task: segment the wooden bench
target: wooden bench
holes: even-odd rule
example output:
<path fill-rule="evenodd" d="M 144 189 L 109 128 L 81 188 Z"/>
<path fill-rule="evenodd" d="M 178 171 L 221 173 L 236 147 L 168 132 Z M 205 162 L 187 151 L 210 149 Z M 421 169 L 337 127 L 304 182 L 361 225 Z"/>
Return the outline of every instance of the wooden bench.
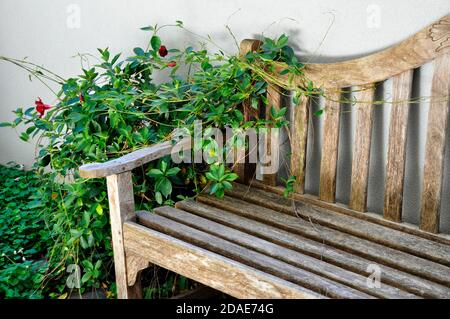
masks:
<path fill-rule="evenodd" d="M 320 190 L 318 196 L 306 194 L 304 187 L 309 116 L 306 98 L 294 109 L 291 124 L 291 172 L 299 180 L 290 199 L 282 197 L 283 187 L 277 186 L 275 175 L 264 175 L 261 181 L 253 180 L 254 165 L 241 164 L 236 169 L 242 179 L 221 199 L 202 194 L 196 201 L 188 200 L 178 202 L 175 207 L 156 208 L 153 213 L 135 212 L 131 170 L 171 153 L 172 145 L 165 143 L 143 149 L 106 163 L 85 165 L 80 168 L 80 175 L 87 178 L 107 177 L 117 285 L 119 298 L 141 297 L 139 272 L 151 264 L 156 264 L 235 297 L 246 298 L 450 298 L 450 236 L 439 233 L 439 212 L 443 175 L 445 140 L 448 120 L 450 73 L 450 14 L 398 45 L 365 57 L 332 64 L 307 64 L 305 71 L 314 84 L 323 88 L 328 95 L 323 127 L 322 155 L 320 167 Z M 402 203 L 405 168 L 407 122 L 409 105 L 406 101 L 411 97 L 413 69 L 433 60 L 432 96 L 429 109 L 422 192 L 420 226 L 402 222 Z M 384 216 L 366 212 L 371 136 L 373 117 L 374 84 L 393 78 L 393 100 L 390 124 L 384 194 Z M 339 102 L 342 88 L 352 88 L 360 101 L 355 107 L 356 127 L 351 176 L 351 193 L 349 203 L 335 203 L 338 144 L 339 140 Z M 267 96 L 273 104 L 280 106 L 280 89 L 270 85 Z M 241 45 L 241 54 L 258 47 L 258 41 L 244 40 Z M 381 285 L 372 285 L 370 279 L 379 270 Z M 249 121 L 253 115 L 250 108 L 245 108 L 245 116 Z M 286 77 L 274 73 L 280 81 L 287 81 Z M 448 214 L 450 207 L 442 207 Z"/>

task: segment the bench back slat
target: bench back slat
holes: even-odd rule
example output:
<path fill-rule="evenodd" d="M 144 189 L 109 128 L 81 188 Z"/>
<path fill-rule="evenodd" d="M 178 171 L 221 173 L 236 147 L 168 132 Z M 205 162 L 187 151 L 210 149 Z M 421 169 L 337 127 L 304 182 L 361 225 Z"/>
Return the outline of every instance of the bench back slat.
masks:
<path fill-rule="evenodd" d="M 409 70 L 393 77 L 393 95 L 390 122 L 385 182 L 384 203 L 384 218 L 400 223 L 402 212 L 403 188 L 405 172 L 406 152 L 406 142 L 407 126 L 409 110 L 409 100 L 411 96 L 412 83 L 413 79 L 413 70 Z"/>
<path fill-rule="evenodd" d="M 271 112 L 272 107 L 277 111 L 279 111 L 281 107 L 282 95 L 281 88 L 271 84 L 269 84 L 267 88 L 267 99 L 268 103 L 266 107 L 265 114 L 266 119 L 272 119 Z M 272 130 L 268 124 L 267 129 L 267 133 L 265 136 L 265 144 L 267 155 L 271 154 L 271 143 L 277 141 L 272 141 L 270 131 Z M 263 180 L 266 184 L 271 185 L 276 185 L 277 179 L 277 173 L 271 173 L 269 174 L 262 174 Z M 266 163 L 269 165 L 272 163 Z"/>
<path fill-rule="evenodd" d="M 320 199 L 327 202 L 335 202 L 337 166 L 339 134 L 340 106 L 341 94 L 340 90 L 328 91 L 325 108 L 322 147 L 320 172 L 319 195 Z"/>
<path fill-rule="evenodd" d="M 448 99 L 450 84 L 450 53 L 438 56 L 434 61 L 434 73 L 432 81 L 432 93 L 428 118 L 428 125 L 423 182 L 423 187 L 421 207 L 421 217 L 420 228 L 424 230 L 435 233 L 439 231 L 439 213 L 443 174 L 444 163 L 445 140 L 448 123 L 449 102 Z M 443 98 L 447 95 L 447 99 Z"/>
<path fill-rule="evenodd" d="M 255 177 L 256 169 L 256 164 L 249 161 L 249 151 L 252 152 L 258 151 L 253 149 L 246 151 L 242 148 L 236 148 L 234 151 L 235 164 L 233 166 L 233 170 L 239 177 L 238 181 L 241 182 L 246 183 L 250 180 Z M 239 54 L 243 56 L 250 52 L 256 51 L 261 46 L 262 42 L 258 40 L 250 39 L 244 39 L 240 44 Z M 251 102 L 249 98 L 243 102 L 242 109 L 243 113 L 245 122 L 252 121 L 259 117 L 258 111 L 251 107 Z"/>
<path fill-rule="evenodd" d="M 294 187 L 295 192 L 302 194 L 304 193 L 304 189 L 306 172 L 306 158 L 309 117 L 309 105 L 310 99 L 306 97 L 302 97 L 298 105 L 297 105 L 292 108 L 291 123 L 291 174 L 297 178 Z"/>
<path fill-rule="evenodd" d="M 354 210 L 362 212 L 366 212 L 369 168 L 373 115 L 374 85 L 366 87 L 364 86 L 358 87 L 355 93 L 357 102 L 359 101 L 356 105 L 356 128 L 353 155 L 352 163 L 350 200 L 349 207 Z"/>

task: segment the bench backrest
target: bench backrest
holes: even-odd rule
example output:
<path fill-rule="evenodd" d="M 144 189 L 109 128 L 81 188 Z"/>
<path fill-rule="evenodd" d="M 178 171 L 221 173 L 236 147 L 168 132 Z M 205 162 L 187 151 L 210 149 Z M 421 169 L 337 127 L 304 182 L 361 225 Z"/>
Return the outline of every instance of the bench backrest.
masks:
<path fill-rule="evenodd" d="M 444 171 L 444 158 L 449 112 L 450 64 L 450 14 L 435 23 L 397 45 L 380 52 L 364 57 L 342 62 L 326 64 L 307 64 L 305 70 L 307 77 L 313 81 L 315 87 L 321 87 L 326 94 L 325 109 L 322 130 L 322 146 L 320 166 L 319 200 L 328 203 L 335 203 L 339 136 L 341 102 L 343 92 L 351 90 L 359 102 L 351 109 L 355 113 L 356 129 L 354 135 L 351 176 L 351 188 L 348 205 L 348 209 L 359 212 L 366 212 L 369 175 L 370 154 L 374 112 L 375 85 L 392 78 L 393 87 L 384 191 L 384 218 L 399 223 L 402 219 L 402 203 L 404 187 L 407 128 L 414 70 L 432 60 L 433 68 L 432 87 L 428 115 L 420 215 L 420 229 L 433 233 L 439 232 L 439 214 Z M 308 131 L 311 125 L 309 105 L 310 101 L 304 97 L 299 104 L 292 109 L 290 135 L 291 146 L 290 165 L 290 175 L 296 176 L 295 192 L 302 195 L 305 191 L 305 178 L 306 174 Z M 281 88 L 269 84 L 267 96 L 270 104 L 281 108 L 282 100 Z M 244 40 L 241 44 L 241 54 L 257 48 L 258 44 L 256 40 Z M 280 81 L 288 81 L 287 75 L 278 74 L 285 67 L 280 63 L 273 75 Z M 276 175 L 265 175 L 262 180 L 265 184 L 275 186 L 277 179 Z M 248 177 L 253 167 L 238 168 L 239 173 Z M 244 106 L 245 115 L 247 119 L 251 118 L 253 110 L 248 106 Z M 301 79 L 294 78 L 294 82 Z"/>

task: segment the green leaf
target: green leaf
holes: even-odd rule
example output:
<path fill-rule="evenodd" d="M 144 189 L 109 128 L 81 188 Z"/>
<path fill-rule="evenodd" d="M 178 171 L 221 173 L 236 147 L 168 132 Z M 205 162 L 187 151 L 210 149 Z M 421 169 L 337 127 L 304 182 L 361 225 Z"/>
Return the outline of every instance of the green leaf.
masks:
<path fill-rule="evenodd" d="M 139 47 L 137 47 L 133 49 L 133 52 L 138 56 L 143 56 L 145 55 L 145 51 L 141 48 Z"/>
<path fill-rule="evenodd" d="M 82 236 L 82 232 L 79 231 L 75 229 L 71 229 L 70 232 L 71 236 L 76 239 Z"/>
<path fill-rule="evenodd" d="M 158 36 L 154 35 L 155 36 L 152 36 L 150 43 L 151 43 L 151 47 L 156 51 L 159 50 L 159 49 L 161 45 L 161 40 Z"/>
<path fill-rule="evenodd" d="M 20 137 L 20 139 L 26 142 L 28 142 L 29 138 L 29 136 L 26 132 L 22 132 L 19 137 Z"/>
<path fill-rule="evenodd" d="M 12 126 L 12 124 L 8 122 L 0 122 L 0 127 L 8 127 Z"/>
<path fill-rule="evenodd" d="M 178 167 L 174 167 L 170 169 L 166 172 L 166 176 L 173 176 L 177 174 L 178 174 L 178 173 L 181 169 Z"/>
<path fill-rule="evenodd" d="M 214 194 L 216 193 L 218 189 L 220 184 L 218 183 L 214 183 L 211 188 L 210 190 L 210 194 Z"/>
<path fill-rule="evenodd" d="M 205 175 L 208 180 L 212 181 L 216 181 L 218 180 L 217 177 L 210 172 L 206 172 Z"/>
<path fill-rule="evenodd" d="M 232 181 L 236 180 L 239 176 L 235 173 L 228 173 L 224 178 L 225 181 Z"/>
<path fill-rule="evenodd" d="M 278 47 L 282 47 L 286 45 L 288 42 L 289 37 L 284 34 L 283 34 L 278 38 L 277 43 L 277 45 Z"/>
<path fill-rule="evenodd" d="M 314 116 L 318 116 L 318 117 L 322 115 L 324 113 L 324 109 L 321 109 L 319 110 L 315 112 L 314 111 Z"/>
<path fill-rule="evenodd" d="M 277 115 L 277 113 L 276 109 L 272 106 L 270 110 L 271 116 L 271 117 L 275 119 L 275 118 L 279 117 Z"/>
<path fill-rule="evenodd" d="M 144 27 L 141 27 L 140 30 L 147 31 L 153 31 L 154 29 L 154 27 L 152 26 L 148 26 Z"/>
<path fill-rule="evenodd" d="M 90 280 L 92 276 L 91 272 L 86 272 L 88 273 L 85 273 L 81 279 L 81 282 L 84 283 L 85 283 Z"/>
<path fill-rule="evenodd" d="M 97 204 L 96 210 L 97 214 L 101 216 L 102 214 L 103 216 L 103 208 L 101 204 Z"/>
<path fill-rule="evenodd" d="M 99 270 L 102 265 L 102 260 L 98 260 L 95 265 L 94 269 Z"/>
<path fill-rule="evenodd" d="M 258 109 L 259 105 L 259 100 L 256 98 L 252 98 L 251 101 L 251 107 L 255 109 Z"/>
<path fill-rule="evenodd" d="M 147 176 L 156 178 L 160 177 L 164 175 L 162 171 L 158 169 L 151 169 L 147 174 Z"/>
<path fill-rule="evenodd" d="M 232 189 L 232 184 L 230 182 L 226 181 L 222 181 L 222 186 L 223 184 L 224 189 Z"/>
<path fill-rule="evenodd" d="M 121 54 L 119 53 L 115 55 L 111 61 L 111 65 L 113 65 L 119 58 Z"/>
<path fill-rule="evenodd" d="M 164 160 L 160 162 L 160 170 L 164 173 L 166 172 L 168 165 L 168 163 Z"/>
<path fill-rule="evenodd" d="M 31 126 L 27 128 L 26 133 L 29 134 L 33 133 L 34 130 L 35 132 L 36 128 L 35 126 Z"/>
<path fill-rule="evenodd" d="M 172 184 L 170 180 L 167 178 L 165 177 L 158 180 L 155 186 L 157 190 L 158 190 L 166 197 L 168 197 L 172 192 Z"/>
<path fill-rule="evenodd" d="M 85 236 L 81 236 L 80 239 L 80 243 L 82 248 L 84 249 L 88 249 L 89 247 L 88 243 L 84 237 Z"/>
<path fill-rule="evenodd" d="M 155 199 L 157 203 L 161 205 L 163 202 L 162 194 L 160 192 L 156 192 L 155 195 Z"/>

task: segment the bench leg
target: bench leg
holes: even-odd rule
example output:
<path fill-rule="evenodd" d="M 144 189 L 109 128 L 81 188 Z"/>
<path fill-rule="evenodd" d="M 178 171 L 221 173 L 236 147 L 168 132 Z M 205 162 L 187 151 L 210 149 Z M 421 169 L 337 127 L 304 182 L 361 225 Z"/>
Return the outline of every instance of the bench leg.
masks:
<path fill-rule="evenodd" d="M 141 273 L 145 269 L 149 267 L 149 263 L 148 260 L 126 249 L 125 255 L 126 253 L 126 261 L 127 283 L 127 289 L 128 299 L 142 299 Z"/>
<path fill-rule="evenodd" d="M 143 298 L 141 282 L 141 272 L 139 272 L 136 276 L 136 280 L 134 284 L 131 286 L 127 286 L 126 291 L 127 292 L 122 292 L 121 291 L 121 295 L 125 295 L 125 293 L 126 293 L 126 299 L 141 299 Z M 119 291 L 118 289 L 118 293 L 119 295 Z"/>
<path fill-rule="evenodd" d="M 127 299 L 135 296 L 138 287 L 129 287 L 127 280 L 127 272 L 125 250 L 123 236 L 123 222 L 134 219 L 135 211 L 133 189 L 131 172 L 126 172 L 114 175 L 107 176 L 107 184 L 110 214 L 113 247 L 117 290 L 118 299 Z"/>

